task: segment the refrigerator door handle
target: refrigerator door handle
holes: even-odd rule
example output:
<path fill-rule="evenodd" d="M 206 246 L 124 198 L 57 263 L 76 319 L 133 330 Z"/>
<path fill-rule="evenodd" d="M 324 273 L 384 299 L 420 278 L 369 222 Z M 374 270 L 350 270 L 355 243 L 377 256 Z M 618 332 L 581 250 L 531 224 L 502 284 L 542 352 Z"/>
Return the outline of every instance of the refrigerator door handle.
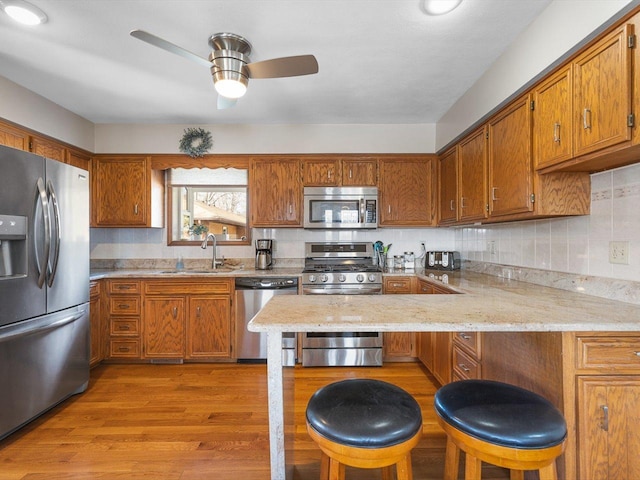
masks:
<path fill-rule="evenodd" d="M 44 257 L 41 262 L 38 256 L 38 235 L 35 234 L 37 227 L 37 220 L 34 215 L 34 232 L 35 254 L 36 266 L 38 270 L 38 287 L 42 288 L 45 282 L 50 253 L 51 239 L 51 222 L 49 213 L 48 198 L 43 179 L 38 177 L 37 184 L 37 199 L 40 203 L 44 222 Z M 37 201 L 36 202 L 36 211 L 37 209 Z"/>
<path fill-rule="evenodd" d="M 53 208 L 54 226 L 54 231 L 50 231 L 50 239 L 53 240 L 53 236 L 55 231 L 55 236 L 54 249 L 52 262 L 48 262 L 49 266 L 49 273 L 48 286 L 50 287 L 53 285 L 57 270 L 60 250 L 61 235 L 60 212 L 59 206 L 53 183 L 49 180 L 47 183 L 47 191 Z"/>

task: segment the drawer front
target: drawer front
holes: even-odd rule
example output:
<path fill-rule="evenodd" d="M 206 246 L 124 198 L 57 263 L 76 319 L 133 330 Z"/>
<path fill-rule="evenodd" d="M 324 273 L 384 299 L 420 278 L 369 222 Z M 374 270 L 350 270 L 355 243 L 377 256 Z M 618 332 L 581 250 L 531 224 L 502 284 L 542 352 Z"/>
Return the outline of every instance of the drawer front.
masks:
<path fill-rule="evenodd" d="M 110 342 L 110 357 L 115 358 L 140 358 L 141 354 L 140 342 L 139 339 L 112 339 Z"/>
<path fill-rule="evenodd" d="M 453 354 L 453 362 L 454 370 L 461 379 L 477 379 L 481 378 L 481 371 L 480 364 L 474 359 L 456 345 L 455 344 Z"/>
<path fill-rule="evenodd" d="M 459 346 L 477 359 L 481 359 L 481 352 L 480 341 L 481 337 L 480 332 L 456 332 L 454 335 L 454 344 Z"/>
<path fill-rule="evenodd" d="M 631 337 L 622 336 L 618 337 L 578 337 L 576 351 L 578 368 L 585 369 L 613 369 L 626 368 L 640 371 L 640 337 Z"/>
<path fill-rule="evenodd" d="M 384 279 L 384 294 L 412 294 L 412 286 L 411 277 L 389 277 Z"/>
<path fill-rule="evenodd" d="M 110 321 L 110 336 L 136 336 L 140 334 L 140 317 L 125 318 L 112 318 Z"/>
<path fill-rule="evenodd" d="M 138 294 L 141 292 L 140 281 L 118 280 L 109 280 L 109 293 L 116 294 Z"/>
<path fill-rule="evenodd" d="M 112 315 L 139 315 L 141 311 L 141 302 L 140 297 L 132 296 L 116 296 L 110 298 L 109 307 L 109 313 Z"/>
<path fill-rule="evenodd" d="M 422 280 L 418 280 L 417 291 L 418 294 L 433 294 L 434 292 L 434 287 L 428 282 Z"/>
<path fill-rule="evenodd" d="M 189 294 L 231 294 L 231 280 L 220 280 L 214 281 L 198 281 L 178 282 L 174 281 L 166 282 L 145 282 L 144 287 L 145 294 L 154 295 Z"/>

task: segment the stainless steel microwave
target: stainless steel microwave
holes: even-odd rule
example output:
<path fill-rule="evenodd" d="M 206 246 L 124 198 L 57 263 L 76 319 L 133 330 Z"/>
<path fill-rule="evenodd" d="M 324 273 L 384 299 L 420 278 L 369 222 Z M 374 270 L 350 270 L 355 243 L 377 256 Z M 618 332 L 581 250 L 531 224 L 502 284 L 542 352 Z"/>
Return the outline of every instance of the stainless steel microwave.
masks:
<path fill-rule="evenodd" d="M 376 187 L 304 187 L 304 228 L 311 229 L 373 229 L 377 228 L 378 191 Z"/>

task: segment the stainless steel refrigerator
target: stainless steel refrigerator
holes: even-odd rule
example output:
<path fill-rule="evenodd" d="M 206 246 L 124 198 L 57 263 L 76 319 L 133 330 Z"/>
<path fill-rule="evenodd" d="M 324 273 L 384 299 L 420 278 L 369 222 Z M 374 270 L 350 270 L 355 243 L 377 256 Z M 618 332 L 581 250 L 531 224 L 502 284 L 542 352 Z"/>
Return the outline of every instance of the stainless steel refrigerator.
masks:
<path fill-rule="evenodd" d="M 0 440 L 42 413 L 74 394 L 84 391 L 88 386 L 90 349 L 89 324 L 89 180 L 87 171 L 26 152 L 0 146 Z"/>

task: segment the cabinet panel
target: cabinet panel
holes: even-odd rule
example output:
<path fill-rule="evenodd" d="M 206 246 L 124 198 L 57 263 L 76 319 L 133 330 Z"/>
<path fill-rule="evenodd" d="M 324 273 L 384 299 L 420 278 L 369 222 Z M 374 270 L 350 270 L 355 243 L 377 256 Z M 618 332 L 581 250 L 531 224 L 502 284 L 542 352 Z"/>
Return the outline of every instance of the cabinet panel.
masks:
<path fill-rule="evenodd" d="M 108 282 L 109 294 L 140 294 L 141 290 L 139 281 L 121 280 L 112 280 Z"/>
<path fill-rule="evenodd" d="M 574 154 L 578 156 L 626 141 L 631 139 L 631 129 L 627 124 L 627 117 L 631 112 L 631 60 L 632 50 L 628 45 L 628 38 L 633 32 L 632 25 L 624 25 L 605 37 L 573 62 L 575 99 L 574 108 L 574 118 L 581 123 L 576 126 L 574 138 Z"/>
<path fill-rule="evenodd" d="M 185 332 L 184 323 L 185 302 L 183 298 L 174 296 L 170 297 L 149 297 L 145 298 L 144 321 L 144 357 L 149 358 L 183 358 L 185 354 Z"/>
<path fill-rule="evenodd" d="M 35 136 L 30 137 L 30 149 L 32 153 L 39 155 L 61 162 L 66 162 L 66 148 L 62 145 L 50 140 Z"/>
<path fill-rule="evenodd" d="M 110 323 L 109 333 L 111 337 L 118 336 L 136 336 L 141 333 L 140 328 L 140 317 L 120 317 L 116 318 L 111 318 Z"/>
<path fill-rule="evenodd" d="M 481 358 L 481 332 L 456 332 L 454 335 L 454 343 L 459 346 L 464 350 L 477 359 Z"/>
<path fill-rule="evenodd" d="M 528 95 L 519 99 L 489 122 L 489 194 L 490 216 L 497 216 L 528 212 L 533 209 L 532 195 L 533 191 L 531 145 L 531 120 L 530 99 Z"/>
<path fill-rule="evenodd" d="M 97 364 L 102 360 L 104 355 L 103 342 L 105 340 L 103 334 L 103 319 L 101 307 L 102 303 L 101 298 L 101 286 L 100 282 L 91 282 L 90 285 L 90 366 L 93 366 Z"/>
<path fill-rule="evenodd" d="M 488 204 L 487 195 L 488 191 L 487 180 L 487 133 L 486 128 L 478 130 L 462 141 L 459 146 L 458 158 L 459 166 L 458 170 L 459 180 L 458 185 L 459 205 L 459 218 L 461 222 L 481 220 L 487 217 L 488 211 Z"/>
<path fill-rule="evenodd" d="M 189 313 L 187 323 L 187 358 L 192 359 L 221 358 L 232 358 L 232 338 L 231 305 L 230 296 L 191 296 L 189 300 Z"/>
<path fill-rule="evenodd" d="M 117 359 L 127 359 L 132 360 L 141 358 L 141 347 L 139 338 L 123 339 L 119 338 L 115 339 L 111 338 L 109 346 L 109 357 Z"/>
<path fill-rule="evenodd" d="M 456 222 L 458 218 L 458 209 L 457 200 L 458 196 L 457 187 L 458 170 L 457 149 L 452 149 L 443 156 L 439 161 L 439 183 L 440 187 L 439 192 L 439 224 L 447 224 Z"/>
<path fill-rule="evenodd" d="M 640 373 L 640 337 L 623 336 L 617 337 L 610 337 L 577 337 L 577 343 L 576 354 L 577 368 L 582 369 L 597 369 L 595 370 L 608 369 L 612 370 L 627 369 Z"/>
<path fill-rule="evenodd" d="M 456 344 L 453 346 L 453 369 L 456 373 L 457 377 L 463 379 L 481 379 L 481 369 L 478 361 L 463 350 Z"/>
<path fill-rule="evenodd" d="M 536 169 L 542 168 L 562 162 L 571 158 L 574 126 L 573 121 L 573 109 L 572 70 L 569 65 L 534 89 L 533 96 L 535 106 L 533 116 L 533 147 L 534 165 Z"/>
<path fill-rule="evenodd" d="M 451 381 L 452 361 L 452 334 L 449 332 L 434 332 L 432 337 L 434 344 L 433 366 L 432 373 L 441 384 L 446 384 Z"/>
<path fill-rule="evenodd" d="M 383 293 L 388 294 L 409 294 L 413 293 L 413 277 L 409 276 L 389 276 L 383 278 Z"/>
<path fill-rule="evenodd" d="M 340 159 L 304 159 L 303 166 L 304 186 L 336 186 L 341 184 L 341 178 Z"/>
<path fill-rule="evenodd" d="M 379 226 L 433 226 L 436 219 L 435 211 L 437 204 L 437 196 L 433 193 L 437 178 L 435 157 L 430 157 L 380 159 Z"/>
<path fill-rule="evenodd" d="M 634 480 L 640 477 L 640 431 L 637 427 L 640 423 L 640 376 L 616 376 L 598 377 L 580 376 L 578 380 L 578 429 L 577 436 L 578 442 L 580 478 L 591 480 Z"/>
<path fill-rule="evenodd" d="M 29 137 L 28 133 L 5 123 L 0 122 L 0 145 L 3 145 L 21 150 L 28 151 L 29 143 Z"/>
<path fill-rule="evenodd" d="M 262 158 L 251 160 L 250 196 L 251 214 L 251 223 L 253 227 L 266 226 L 298 227 L 302 225 L 302 197 L 301 162 L 297 159 L 273 159 Z"/>
<path fill-rule="evenodd" d="M 406 358 L 415 356 L 415 333 L 411 332 L 383 332 L 384 358 L 387 360 L 393 360 L 393 358 Z"/>
<path fill-rule="evenodd" d="M 109 315 L 139 315 L 141 312 L 141 300 L 139 296 L 111 296 L 109 300 Z"/>
<path fill-rule="evenodd" d="M 342 159 L 342 184 L 345 186 L 377 186 L 377 176 L 378 163 L 376 159 Z"/>

